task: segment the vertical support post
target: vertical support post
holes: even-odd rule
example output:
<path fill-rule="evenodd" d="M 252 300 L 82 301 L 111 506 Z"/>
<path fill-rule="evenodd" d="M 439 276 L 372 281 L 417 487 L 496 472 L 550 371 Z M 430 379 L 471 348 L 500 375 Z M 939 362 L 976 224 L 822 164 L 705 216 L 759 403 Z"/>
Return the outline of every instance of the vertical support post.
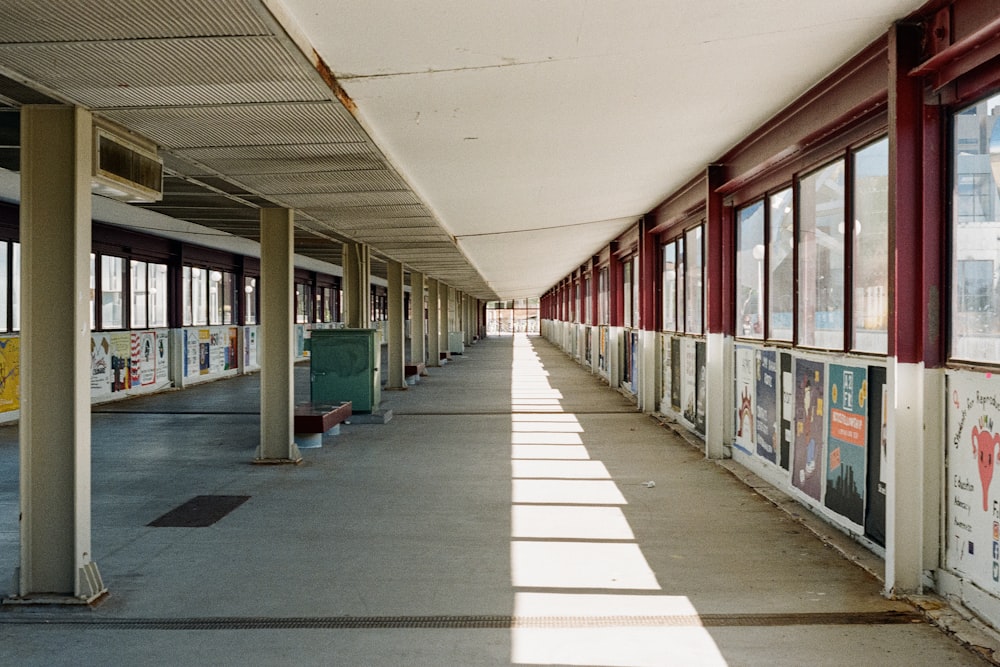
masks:
<path fill-rule="evenodd" d="M 435 279 L 429 279 L 428 284 L 428 365 L 434 367 L 440 367 L 440 353 L 442 349 L 440 341 L 440 313 L 439 282 Z"/>
<path fill-rule="evenodd" d="M 706 432 L 705 437 L 706 457 L 712 459 L 725 458 L 731 450 L 733 433 L 734 373 L 733 320 L 734 303 L 731 284 L 734 279 L 734 234 L 732 216 L 724 207 L 722 198 L 717 191 L 724 178 L 723 168 L 718 165 L 708 166 L 706 200 L 707 204 L 705 237 L 707 326 L 706 331 L 706 374 L 707 378 L 706 405 Z"/>
<path fill-rule="evenodd" d="M 650 216 L 646 216 L 640 221 L 639 258 L 639 274 L 637 278 L 640 282 L 639 322 L 641 331 L 640 336 L 641 343 L 639 373 L 639 407 L 645 413 L 654 413 L 658 408 L 658 383 L 660 363 L 659 335 L 661 313 L 658 306 L 661 302 L 660 294 L 662 289 L 659 246 L 656 235 L 649 232 L 656 221 Z"/>
<path fill-rule="evenodd" d="M 260 364 L 261 368 L 261 438 L 255 463 L 299 463 L 301 458 L 293 436 L 294 414 L 294 262 L 294 210 L 279 208 L 265 208 L 260 211 L 261 263 L 261 342 Z"/>
<path fill-rule="evenodd" d="M 451 329 L 451 287 L 445 284 L 441 284 L 440 289 L 441 303 L 440 314 L 440 339 L 441 350 L 444 354 L 450 351 L 449 338 L 449 333 Z"/>
<path fill-rule="evenodd" d="M 22 304 L 20 434 L 20 486 L 21 538 L 18 595 L 10 601 L 45 603 L 89 603 L 106 592 L 91 552 L 91 488 L 89 266 L 91 243 L 91 192 L 92 118 L 89 112 L 73 107 L 28 105 L 21 109 L 21 198 L 20 221 Z"/>
<path fill-rule="evenodd" d="M 371 324 L 370 263 L 370 249 L 366 245 L 354 242 L 344 242 L 343 247 L 343 275 L 344 313 L 345 327 L 350 328 L 369 328 Z"/>
<path fill-rule="evenodd" d="M 940 512 L 941 477 L 927 474 L 937 467 L 935 449 L 943 440 L 940 432 L 943 379 L 929 378 L 924 355 L 929 352 L 929 366 L 940 366 L 940 358 L 933 349 L 924 351 L 925 333 L 938 316 L 927 317 L 931 303 L 925 303 L 925 243 L 936 243 L 938 232 L 923 221 L 924 175 L 921 167 L 926 150 L 937 151 L 933 146 L 923 146 L 923 81 L 909 76 L 909 71 L 921 60 L 921 29 L 899 23 L 890 27 L 888 87 L 889 103 L 889 143 L 890 335 L 888 386 L 891 407 L 887 418 L 887 472 L 885 584 L 888 595 L 922 592 L 925 569 L 933 569 L 939 538 L 936 522 Z M 940 276 L 940 259 L 931 269 L 932 275 Z M 940 392 L 926 401 L 928 387 Z M 930 287 L 937 289 L 939 279 L 930 278 Z"/>
<path fill-rule="evenodd" d="M 405 318 L 403 301 L 404 275 L 402 263 L 388 259 L 387 264 L 388 307 L 388 316 L 387 347 L 389 368 L 387 385 L 387 389 L 406 389 L 406 385 L 404 372 L 405 350 Z"/>
<path fill-rule="evenodd" d="M 425 314 L 425 278 L 423 273 L 411 271 L 410 276 L 411 296 L 410 300 L 412 313 L 411 318 L 411 340 L 410 353 L 411 361 L 415 364 L 426 362 L 426 350 L 425 331 L 426 327 Z"/>

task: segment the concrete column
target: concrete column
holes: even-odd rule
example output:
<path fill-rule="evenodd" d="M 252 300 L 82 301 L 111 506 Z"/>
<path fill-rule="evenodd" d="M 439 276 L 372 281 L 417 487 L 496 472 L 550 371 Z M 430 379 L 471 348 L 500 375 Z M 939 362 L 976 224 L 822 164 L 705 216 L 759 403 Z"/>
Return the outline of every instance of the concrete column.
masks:
<path fill-rule="evenodd" d="M 428 282 L 428 334 L 427 338 L 428 344 L 428 366 L 440 367 L 440 353 L 442 349 L 440 341 L 440 317 L 439 282 L 431 278 Z"/>
<path fill-rule="evenodd" d="M 423 273 L 411 271 L 410 277 L 411 293 L 411 306 L 412 314 L 410 356 L 412 363 L 426 363 L 425 320 L 424 312 L 425 308 L 425 278 Z"/>
<path fill-rule="evenodd" d="M 261 334 L 259 359 L 261 368 L 261 438 L 255 461 L 259 463 L 297 463 L 302 459 L 293 437 L 294 401 L 294 295 L 293 228 L 294 210 L 267 207 L 260 212 L 261 265 L 260 298 Z"/>
<path fill-rule="evenodd" d="M 11 601 L 67 603 L 89 603 L 106 592 L 95 562 L 91 560 L 91 491 L 89 257 L 91 246 L 92 117 L 86 110 L 57 106 L 24 106 L 21 111 L 21 200 L 20 219 L 22 314 L 22 334 L 20 338 L 20 488 L 21 536 L 18 593 Z"/>
<path fill-rule="evenodd" d="M 370 263 L 370 249 L 366 245 L 353 242 L 345 242 L 343 246 L 343 275 L 344 319 L 346 328 L 369 328 L 371 324 Z"/>
<path fill-rule="evenodd" d="M 705 229 L 706 319 L 706 369 L 705 452 L 708 459 L 721 459 L 730 455 L 734 431 L 734 318 L 732 305 L 734 301 L 733 287 L 735 276 L 735 252 L 731 242 L 735 238 L 731 212 L 727 212 L 718 190 L 725 177 L 724 169 L 717 164 L 707 168 L 706 219 Z"/>
<path fill-rule="evenodd" d="M 440 335 L 439 339 L 442 352 L 448 352 L 450 348 L 448 339 L 451 328 L 451 287 L 442 283 L 440 286 Z"/>
<path fill-rule="evenodd" d="M 387 389 L 403 389 L 407 387 L 404 374 L 405 348 L 405 320 L 403 295 L 404 279 L 402 264 L 388 259 L 387 264 L 388 302 L 387 347 L 389 368 L 387 385 Z"/>

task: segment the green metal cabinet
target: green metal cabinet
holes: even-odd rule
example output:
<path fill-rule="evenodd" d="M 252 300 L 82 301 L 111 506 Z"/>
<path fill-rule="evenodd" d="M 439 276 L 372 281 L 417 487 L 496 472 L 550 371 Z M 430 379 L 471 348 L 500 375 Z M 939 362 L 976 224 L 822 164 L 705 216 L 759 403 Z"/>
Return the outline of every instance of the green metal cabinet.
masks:
<path fill-rule="evenodd" d="M 379 333 L 376 329 L 329 329 L 311 331 L 310 355 L 311 373 L 311 399 L 312 403 L 335 404 L 345 401 L 352 401 L 352 411 L 356 413 L 371 413 L 379 408 L 381 387 L 381 343 Z"/>

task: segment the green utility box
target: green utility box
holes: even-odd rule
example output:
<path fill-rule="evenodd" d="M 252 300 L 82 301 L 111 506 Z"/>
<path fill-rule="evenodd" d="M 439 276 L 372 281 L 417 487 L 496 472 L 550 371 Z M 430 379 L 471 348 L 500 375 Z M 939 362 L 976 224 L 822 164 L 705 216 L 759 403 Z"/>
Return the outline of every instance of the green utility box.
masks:
<path fill-rule="evenodd" d="M 329 329 L 311 331 L 310 359 L 311 369 L 311 401 L 315 404 L 338 404 L 351 400 L 353 413 L 371 413 L 379 408 L 381 388 L 381 342 L 379 332 L 374 329 Z"/>

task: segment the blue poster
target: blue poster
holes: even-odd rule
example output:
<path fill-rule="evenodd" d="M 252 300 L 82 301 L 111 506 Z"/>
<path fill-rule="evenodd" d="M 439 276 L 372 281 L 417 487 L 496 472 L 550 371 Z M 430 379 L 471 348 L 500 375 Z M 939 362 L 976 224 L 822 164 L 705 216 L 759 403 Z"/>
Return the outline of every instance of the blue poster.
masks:
<path fill-rule="evenodd" d="M 864 518 L 864 492 L 866 459 L 868 394 L 867 369 L 863 367 L 850 367 L 830 364 L 829 373 L 829 430 L 825 503 L 827 507 L 861 525 Z"/>
<path fill-rule="evenodd" d="M 775 351 L 757 350 L 755 364 L 756 372 L 756 418 L 755 422 L 756 434 L 756 453 L 772 463 L 777 463 L 776 446 L 778 433 L 777 394 L 777 356 Z"/>

